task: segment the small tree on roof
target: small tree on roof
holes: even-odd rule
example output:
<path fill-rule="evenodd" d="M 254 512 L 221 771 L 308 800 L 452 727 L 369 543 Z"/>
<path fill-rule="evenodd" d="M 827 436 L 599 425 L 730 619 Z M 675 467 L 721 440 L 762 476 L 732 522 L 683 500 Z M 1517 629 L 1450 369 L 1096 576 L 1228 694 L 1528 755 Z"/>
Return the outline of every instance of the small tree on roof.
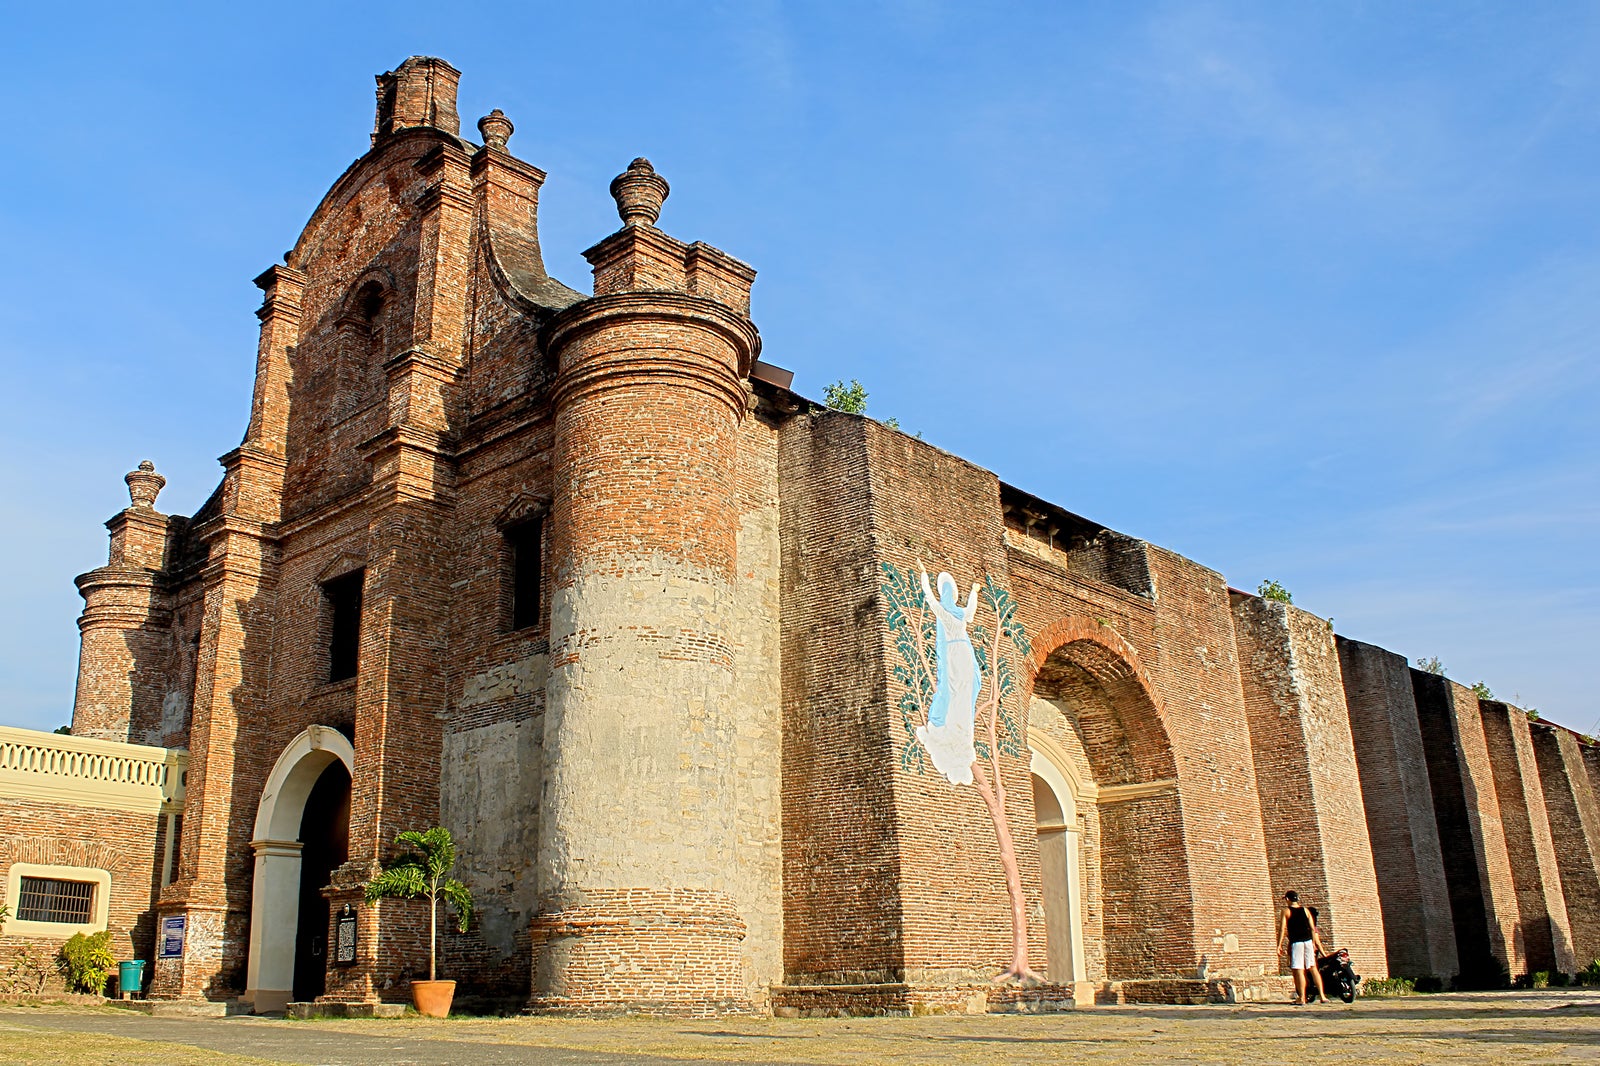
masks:
<path fill-rule="evenodd" d="M 858 380 L 853 379 L 847 384 L 842 379 L 824 386 L 823 391 L 824 402 L 828 407 L 848 413 L 857 414 L 865 414 L 867 409 L 868 392 Z"/>
<path fill-rule="evenodd" d="M 1263 598 L 1289 604 L 1293 602 L 1291 593 L 1279 581 L 1272 579 L 1262 580 L 1258 587 L 1258 595 Z"/>
<path fill-rule="evenodd" d="M 365 886 L 365 898 L 369 906 L 385 898 L 415 899 L 427 898 L 430 910 L 429 980 L 436 980 L 436 953 L 438 909 L 441 898 L 456 913 L 459 932 L 467 932 L 474 906 L 470 892 L 462 882 L 446 876 L 455 864 L 456 854 L 451 834 L 442 826 L 425 830 L 400 832 L 396 838 L 396 846 L 414 849 L 390 862 L 381 873 Z"/>

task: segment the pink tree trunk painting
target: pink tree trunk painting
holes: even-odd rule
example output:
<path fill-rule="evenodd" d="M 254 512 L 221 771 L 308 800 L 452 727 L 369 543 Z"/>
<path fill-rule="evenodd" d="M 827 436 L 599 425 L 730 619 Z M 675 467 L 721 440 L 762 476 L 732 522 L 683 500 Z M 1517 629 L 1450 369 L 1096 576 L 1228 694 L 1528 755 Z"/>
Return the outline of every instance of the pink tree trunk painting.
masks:
<path fill-rule="evenodd" d="M 1026 906 L 1014 842 L 1007 816 L 1002 758 L 1025 756 L 1020 729 L 1006 701 L 1017 688 L 1008 650 L 1027 656 L 1031 649 L 1009 594 L 986 575 L 981 585 L 974 585 L 964 606 L 957 599 L 954 579 L 947 573 L 938 574 L 936 594 L 918 559 L 918 584 L 891 564 L 883 564 L 883 591 L 888 603 L 888 622 L 903 661 L 893 671 L 904 687 L 899 703 L 908 738 L 901 751 L 902 766 L 909 770 L 926 770 L 925 756 L 953 786 L 972 785 L 993 821 L 999 858 L 1009 898 L 1013 932 L 1011 965 L 992 979 L 996 982 L 1041 980 L 1029 965 Z M 976 621 L 980 590 L 983 603 L 993 614 L 992 628 Z"/>

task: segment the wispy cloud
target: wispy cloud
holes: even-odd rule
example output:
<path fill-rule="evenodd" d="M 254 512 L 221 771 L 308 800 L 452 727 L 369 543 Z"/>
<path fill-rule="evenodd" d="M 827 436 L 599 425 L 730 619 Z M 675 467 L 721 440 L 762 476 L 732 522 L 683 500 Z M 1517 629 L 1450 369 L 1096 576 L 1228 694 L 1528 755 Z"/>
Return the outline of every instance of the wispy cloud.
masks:
<path fill-rule="evenodd" d="M 1293 20 L 1253 21 L 1213 5 L 1165 6 L 1147 22 L 1141 50 L 1129 59 L 1125 73 L 1151 92 L 1160 119 L 1208 139 L 1223 138 L 1251 154 L 1239 173 L 1269 196 L 1284 202 L 1338 210 L 1371 226 L 1450 244 L 1493 220 L 1495 206 L 1528 195 L 1524 162 L 1554 133 L 1570 131 L 1572 114 L 1595 105 L 1596 20 L 1588 16 L 1570 18 L 1570 30 L 1554 55 L 1501 57 L 1505 64 L 1520 62 L 1529 68 L 1518 82 L 1519 94 L 1541 102 L 1531 122 L 1524 110 L 1510 116 L 1493 108 L 1493 78 L 1508 76 L 1505 68 L 1488 72 L 1470 89 L 1426 64 L 1451 53 L 1451 42 L 1440 42 L 1415 65 L 1386 64 L 1381 75 L 1332 78 L 1317 73 L 1316 61 L 1327 59 L 1315 14 Z M 1463 35 L 1494 33 L 1465 16 Z M 1363 28 L 1377 43 L 1387 39 L 1382 23 Z"/>

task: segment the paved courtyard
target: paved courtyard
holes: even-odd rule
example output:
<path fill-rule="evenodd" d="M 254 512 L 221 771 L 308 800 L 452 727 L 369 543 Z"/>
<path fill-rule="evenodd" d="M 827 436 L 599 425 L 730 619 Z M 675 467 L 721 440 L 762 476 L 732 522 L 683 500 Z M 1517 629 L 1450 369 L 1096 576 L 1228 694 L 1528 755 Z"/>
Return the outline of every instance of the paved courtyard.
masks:
<path fill-rule="evenodd" d="M 1100 1008 L 1055 1016 L 848 1019 L 584 1020 L 509 1018 L 291 1021 L 259 1018 L 199 1019 L 134 1015 L 111 1008 L 0 1007 L 0 1061 L 27 1066 L 115 1063 L 119 1066 L 233 1066 L 264 1063 L 322 1064 L 329 1066 L 496 1066 L 500 1064 L 857 1063 L 1276 1063 L 1399 1064 L 1476 1063 L 1559 1064 L 1600 1061 L 1600 989 L 1437 995 L 1299 1008 L 1286 1005 Z"/>

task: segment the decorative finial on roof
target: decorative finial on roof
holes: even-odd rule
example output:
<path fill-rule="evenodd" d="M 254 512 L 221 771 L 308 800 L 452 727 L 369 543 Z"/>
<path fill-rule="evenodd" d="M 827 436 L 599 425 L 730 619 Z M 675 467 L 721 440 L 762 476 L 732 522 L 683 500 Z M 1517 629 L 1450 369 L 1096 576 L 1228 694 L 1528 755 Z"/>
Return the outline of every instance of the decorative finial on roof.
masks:
<path fill-rule="evenodd" d="M 149 459 L 138 463 L 138 468 L 125 476 L 132 504 L 136 508 L 153 509 L 156 500 L 166 482 L 165 478 L 155 471 L 154 465 Z"/>
<path fill-rule="evenodd" d="M 653 226 L 659 217 L 662 205 L 670 190 L 667 181 L 656 173 L 648 159 L 641 157 L 633 160 L 626 170 L 610 183 L 610 192 L 617 203 L 620 217 L 626 226 L 642 225 Z"/>
<path fill-rule="evenodd" d="M 499 108 L 495 108 L 486 116 L 478 120 L 477 127 L 481 134 L 485 146 L 497 151 L 505 151 L 508 140 L 514 131 L 514 125 Z"/>

